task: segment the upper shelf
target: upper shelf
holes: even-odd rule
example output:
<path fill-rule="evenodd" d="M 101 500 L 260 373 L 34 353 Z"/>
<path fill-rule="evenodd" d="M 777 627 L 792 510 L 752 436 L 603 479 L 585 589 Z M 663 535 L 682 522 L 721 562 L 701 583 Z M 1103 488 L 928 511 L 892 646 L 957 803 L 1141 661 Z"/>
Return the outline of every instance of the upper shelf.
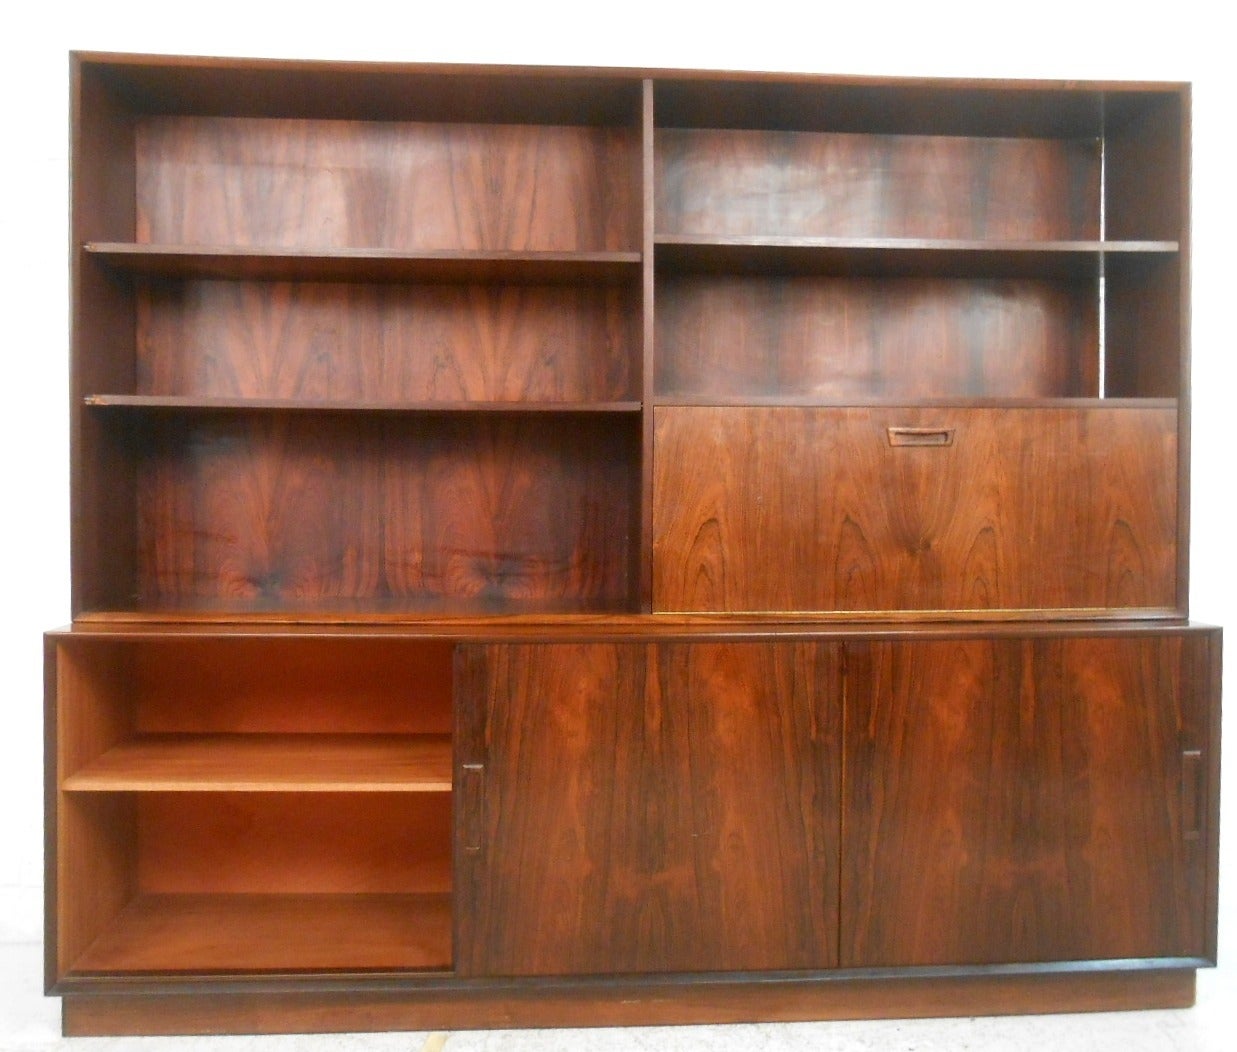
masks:
<path fill-rule="evenodd" d="M 139 114 L 180 114 L 356 120 L 603 125 L 630 125 L 638 119 L 641 87 L 640 72 L 602 69 L 250 59 L 75 52 L 72 64 L 86 91 L 103 91 L 126 111 Z"/>
<path fill-rule="evenodd" d="M 1138 122 L 1188 91 L 1182 84 L 1122 82 L 1101 83 L 961 80 L 856 77 L 792 78 L 772 74 L 719 76 L 654 70 L 654 111 L 659 127 L 752 129 L 972 136 L 1067 137 L 1100 137 L 1110 128 Z"/>
<path fill-rule="evenodd" d="M 654 239 L 658 265 L 686 272 L 845 274 L 881 276 L 1084 276 L 1177 255 L 1179 243 L 1165 240 L 1127 240 L 995 241 L 958 239 L 723 236 L 660 234 Z M 642 256 L 637 252 L 483 252 L 444 250 L 409 253 L 381 250 L 298 250 L 106 242 L 86 243 L 86 254 L 118 269 L 148 276 L 186 279 L 529 284 L 623 284 L 637 278 Z"/>
<path fill-rule="evenodd" d="M 1005 241 L 951 239 L 717 236 L 662 234 L 654 238 L 657 265 L 681 272 L 904 276 L 1018 277 L 1088 276 L 1153 260 L 1171 258 L 1179 252 L 1178 241 L 1127 240 Z"/>
<path fill-rule="evenodd" d="M 316 399 L 234 397 L 200 395 L 90 394 L 82 400 L 87 407 L 97 408 L 160 411 L 178 411 L 187 410 L 230 413 L 261 412 L 362 413 L 470 413 L 523 414 L 558 413 L 563 414 L 596 413 L 620 414 L 641 412 L 642 403 L 636 400 L 586 401 L 496 401 L 424 401 L 408 402 L 343 399 L 336 400 Z"/>
<path fill-rule="evenodd" d="M 293 250 L 280 248 L 138 243 L 134 242 L 88 242 L 83 246 L 86 254 L 118 269 L 148 276 L 188 279 L 377 282 L 551 284 L 620 284 L 637 278 L 642 255 L 637 252 L 546 252 L 427 250 L 412 253 L 378 249 Z"/>
<path fill-rule="evenodd" d="M 177 113 L 385 120 L 625 124 L 637 118 L 642 80 L 652 79 L 657 122 L 666 126 L 930 130 L 938 134 L 1099 136 L 1105 124 L 1137 118 L 1162 99 L 1182 95 L 1185 86 L 1171 83 L 970 80 L 660 69 L 416 64 L 118 54 L 79 52 L 72 55 L 73 68 L 88 88 L 102 88 L 129 112 L 145 114 Z"/>

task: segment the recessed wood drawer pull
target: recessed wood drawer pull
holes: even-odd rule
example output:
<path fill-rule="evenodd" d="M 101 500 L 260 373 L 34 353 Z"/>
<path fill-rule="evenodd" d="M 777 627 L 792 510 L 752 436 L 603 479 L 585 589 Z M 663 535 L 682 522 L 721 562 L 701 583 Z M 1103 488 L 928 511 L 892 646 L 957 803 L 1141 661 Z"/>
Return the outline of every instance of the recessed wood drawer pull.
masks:
<path fill-rule="evenodd" d="M 1181 778 L 1182 834 L 1185 840 L 1198 840 L 1201 834 L 1203 822 L 1203 804 L 1204 798 L 1203 777 L 1204 773 L 1201 750 L 1188 749 L 1181 752 Z"/>
<path fill-rule="evenodd" d="M 480 763 L 462 763 L 459 772 L 459 798 L 464 809 L 461 845 L 464 852 L 478 853 L 482 850 L 485 838 L 485 765 Z"/>
<path fill-rule="evenodd" d="M 890 446 L 904 446 L 933 447 L 952 446 L 954 438 L 954 428 L 887 427 L 887 433 Z"/>

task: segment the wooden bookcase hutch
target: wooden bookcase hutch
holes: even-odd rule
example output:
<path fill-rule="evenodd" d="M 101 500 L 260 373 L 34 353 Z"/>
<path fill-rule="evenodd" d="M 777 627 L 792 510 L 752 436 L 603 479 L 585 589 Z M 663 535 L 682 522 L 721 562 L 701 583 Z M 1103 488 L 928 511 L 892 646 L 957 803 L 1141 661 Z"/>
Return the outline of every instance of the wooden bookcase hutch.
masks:
<path fill-rule="evenodd" d="M 72 58 L 72 627 L 47 634 L 47 981 L 71 1034 L 629 1023 L 1062 1010 L 1191 1004 L 1196 970 L 1215 961 L 1220 631 L 1188 622 L 1189 87 L 1183 84 L 971 82 L 628 70 L 412 66 L 75 54 Z"/>

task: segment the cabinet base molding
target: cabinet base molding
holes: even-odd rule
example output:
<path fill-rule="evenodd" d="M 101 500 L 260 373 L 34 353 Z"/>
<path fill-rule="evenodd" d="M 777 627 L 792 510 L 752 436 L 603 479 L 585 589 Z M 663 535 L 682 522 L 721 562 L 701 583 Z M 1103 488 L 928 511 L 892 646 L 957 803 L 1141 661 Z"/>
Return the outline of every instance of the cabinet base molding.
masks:
<path fill-rule="evenodd" d="M 63 1033 L 71 1036 L 174 1035 L 657 1025 L 1068 1013 L 1192 1007 L 1194 1003 L 1196 972 L 1190 968 L 1165 970 L 840 980 L 656 981 L 605 985 L 536 982 L 523 987 L 507 984 L 416 991 L 239 993 L 69 994 L 63 997 Z"/>

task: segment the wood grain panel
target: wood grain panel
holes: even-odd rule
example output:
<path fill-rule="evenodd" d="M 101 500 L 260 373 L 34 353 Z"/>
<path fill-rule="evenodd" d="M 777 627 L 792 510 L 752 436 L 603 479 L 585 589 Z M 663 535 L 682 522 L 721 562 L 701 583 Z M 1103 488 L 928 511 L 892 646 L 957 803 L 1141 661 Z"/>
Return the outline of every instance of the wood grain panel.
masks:
<path fill-rule="evenodd" d="M 59 816 L 61 764 L 58 745 L 60 738 L 59 689 L 57 666 L 60 643 L 51 633 L 44 633 L 43 640 L 43 861 L 42 871 L 43 893 L 43 973 L 44 991 L 50 990 L 58 979 L 61 967 L 59 930 L 60 926 L 59 909 L 60 891 L 57 867 L 59 856 L 60 820 Z"/>
<path fill-rule="evenodd" d="M 315 421 L 312 427 L 285 416 L 235 422 L 212 420 L 167 420 L 150 427 L 148 453 L 138 462 L 139 595 L 143 600 L 204 595 L 233 597 L 373 594 L 380 591 L 384 464 L 381 426 L 367 421 L 350 428 Z"/>
<path fill-rule="evenodd" d="M 1014 397 L 1093 396 L 1098 393 L 1098 335 L 1094 283 L 925 279 L 779 278 L 665 275 L 658 280 L 656 381 L 658 394 L 732 397 L 788 395 L 825 398 L 991 396 Z"/>
<path fill-rule="evenodd" d="M 1048 240 L 1097 237 L 1099 228 L 1099 147 L 1096 139 L 1019 139 L 847 134 L 779 131 L 661 129 L 656 132 L 656 225 L 659 233 L 730 235 L 775 235 Z"/>
<path fill-rule="evenodd" d="M 632 131 L 612 128 L 532 125 L 433 124 L 231 118 L 151 117 L 139 122 L 136 147 L 137 241 L 275 247 L 582 251 L 630 248 L 638 244 L 639 202 L 628 175 L 637 141 Z"/>
<path fill-rule="evenodd" d="M 134 668 L 134 648 L 126 643 L 110 645 L 62 645 L 57 648 L 55 670 L 57 693 L 56 765 L 59 789 L 65 780 L 116 745 L 132 737 L 136 719 L 130 686 Z"/>
<path fill-rule="evenodd" d="M 442 893 L 451 891 L 451 802 L 449 794 L 259 793 L 176 793 L 136 793 L 138 891 L 159 894 L 299 894 Z"/>
<path fill-rule="evenodd" d="M 86 257 L 78 246 L 97 238 L 132 239 L 135 227 L 135 117 L 110 87 L 104 70 L 71 58 L 72 149 L 71 254 L 71 342 L 70 443 L 72 502 L 72 605 L 74 616 L 86 609 L 114 605 L 130 585 L 137 564 L 132 479 L 124 449 L 80 407 L 82 398 L 92 390 L 128 390 L 134 379 L 135 312 L 131 284 Z"/>
<path fill-rule="evenodd" d="M 1183 745 L 1198 742 L 1188 727 L 1204 699 L 1182 695 L 1179 673 L 1183 647 L 1205 641 L 1169 635 L 1151 640 L 1108 639 L 848 645 L 848 699 L 842 901 L 842 964 L 846 966 L 969 964 L 1103 958 L 1201 957 L 1203 951 L 1202 851 L 1183 837 L 1180 814 Z"/>
<path fill-rule="evenodd" d="M 630 71 L 604 71 L 521 65 L 474 66 L 357 61 L 262 60 L 209 57 L 78 52 L 75 56 L 85 69 L 95 71 L 140 113 L 243 114 L 263 118 L 299 117 L 434 121 L 531 122 L 546 124 L 621 124 L 631 120 L 638 93 Z"/>
<path fill-rule="evenodd" d="M 451 961 L 449 895 L 372 894 L 368 895 L 261 895 L 144 895 L 137 897 L 76 963 L 75 973 L 299 971 L 305 969 L 448 969 Z"/>
<path fill-rule="evenodd" d="M 1177 259 L 1140 267 L 1114 268 L 1106 281 L 1105 310 L 1106 342 L 1106 390 L 1111 396 L 1178 397 L 1188 388 L 1188 376 L 1184 375 L 1183 364 L 1188 357 L 1187 334 L 1183 328 L 1181 293 L 1182 263 Z"/>
<path fill-rule="evenodd" d="M 499 609 L 529 601 L 620 608 L 628 599 L 638 448 L 635 422 L 618 428 L 608 419 L 489 418 L 309 419 L 282 415 L 240 420 L 198 418 L 152 423 L 148 455 L 138 467 L 142 602 L 212 600 L 289 602 L 359 598 L 489 602 Z"/>
<path fill-rule="evenodd" d="M 620 400 L 638 398 L 637 312 L 629 289 L 575 286 L 387 285 L 189 281 L 145 284 L 138 297 L 137 392 L 143 394 L 252 397 L 399 402 Z"/>
<path fill-rule="evenodd" d="M 73 361 L 69 411 L 71 423 L 70 444 L 72 484 L 72 559 L 73 611 L 75 616 L 86 609 L 114 606 L 130 593 L 137 560 L 136 522 L 132 511 L 136 497 L 129 444 L 84 407 L 82 399 L 95 390 L 130 390 L 135 380 L 136 313 L 131 285 L 74 253 Z"/>
<path fill-rule="evenodd" d="M 1132 85 L 1098 84 L 1079 85 L 1060 82 L 989 82 L 832 76 L 807 78 L 729 73 L 723 76 L 695 76 L 655 70 L 656 115 L 659 125 L 668 128 L 716 128 L 944 135 L 1095 138 L 1103 133 L 1102 116 L 1107 87 L 1109 100 Z"/>
<path fill-rule="evenodd" d="M 1189 149 L 1190 85 L 1178 84 L 1165 91 L 1112 94 L 1105 100 L 1105 165 L 1106 223 L 1110 236 L 1120 238 L 1129 236 L 1178 238 L 1189 237 Z"/>
<path fill-rule="evenodd" d="M 436 595 L 512 603 L 548 601 L 583 602 L 599 610 L 629 607 L 638 485 L 638 422 L 577 418 L 568 423 L 554 419 L 453 421 L 418 433 L 416 464 L 397 444 L 387 474 L 383 561 L 388 593 L 399 595 Z"/>
<path fill-rule="evenodd" d="M 48 799 L 55 812 L 56 837 L 47 863 L 52 869 L 55 894 L 46 904 L 55 917 L 55 944 L 47 950 L 55 959 L 55 979 L 66 972 L 133 895 L 137 887 L 135 842 L 131 802 L 115 797 L 86 801 L 72 799 L 62 791 L 64 780 L 131 734 L 134 713 L 124 690 L 130 666 L 130 647 L 57 646 L 50 673 L 55 677 L 55 784 L 49 787 Z"/>
<path fill-rule="evenodd" d="M 1088 783 L 1085 798 L 1096 814 L 1087 844 L 1087 863 L 1095 869 L 1090 889 L 1097 924 L 1109 924 L 1120 932 L 1112 937 L 1127 946 L 1172 947 L 1164 953 L 1212 957 L 1205 906 L 1209 850 L 1219 785 L 1210 768 L 1220 741 L 1208 714 L 1219 710 L 1219 688 L 1207 677 L 1209 634 L 1192 633 L 1139 641 L 1112 639 L 1089 641 L 1068 638 L 1061 640 L 1061 680 L 1066 701 L 1082 707 L 1083 728 L 1065 742 L 1076 750 L 1070 757 Z"/>
<path fill-rule="evenodd" d="M 812 644 L 758 645 L 699 644 L 648 647 L 622 644 L 497 646 L 472 650 L 461 681 L 463 706 L 482 706 L 485 722 L 481 738 L 475 723 L 458 747 L 463 765 L 484 764 L 483 788 L 464 782 L 460 822 L 483 831 L 480 850 L 461 854 L 456 966 L 462 974 L 538 974 L 829 967 L 836 954 L 836 830 L 840 717 L 833 649 Z"/>
<path fill-rule="evenodd" d="M 57 804 L 58 843 L 55 862 L 57 873 L 57 943 L 55 952 L 60 976 L 65 974 L 135 894 L 138 887 L 134 810 L 131 798 L 108 795 L 77 797 L 61 792 Z"/>
<path fill-rule="evenodd" d="M 1176 412 L 1165 408 L 1038 408 L 774 409 L 663 407 L 656 411 L 654 608 L 666 611 L 978 611 L 1056 609 L 1171 608 L 1175 600 Z M 950 443 L 927 448 L 891 446 L 889 428 L 935 430 Z"/>

